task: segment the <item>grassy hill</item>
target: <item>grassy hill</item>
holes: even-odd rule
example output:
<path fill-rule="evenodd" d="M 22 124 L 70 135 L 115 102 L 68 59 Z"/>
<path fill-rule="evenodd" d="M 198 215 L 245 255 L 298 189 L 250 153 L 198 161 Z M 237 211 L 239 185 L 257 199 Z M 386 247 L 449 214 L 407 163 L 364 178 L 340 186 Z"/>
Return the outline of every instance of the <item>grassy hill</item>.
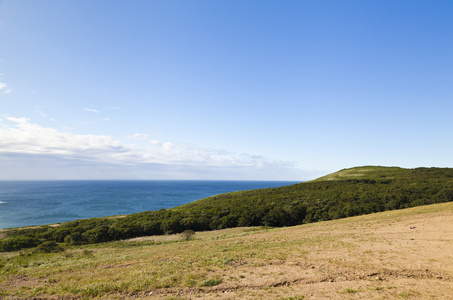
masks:
<path fill-rule="evenodd" d="M 203 231 L 237 227 L 258 226 L 278 227 L 304 224 L 423 205 L 453 201 L 453 169 L 445 168 L 426 168 L 406 169 L 394 167 L 379 167 L 367 166 L 342 170 L 315 180 L 284 187 L 228 193 L 214 196 L 171 209 L 145 212 L 129 215 L 123 218 L 97 218 L 64 223 L 57 227 L 43 226 L 36 228 L 5 231 L 4 238 L 0 240 L 0 250 L 9 251 L 38 246 L 44 251 L 61 246 L 99 243 L 144 236 L 180 233 L 186 230 Z"/>
<path fill-rule="evenodd" d="M 443 203 L 341 219 L 282 228 L 246 227 L 203 232 L 197 232 L 193 238 L 187 241 L 181 234 L 136 238 L 131 240 L 76 246 L 69 245 L 64 252 L 46 253 L 30 250 L 0 253 L 0 298 L 5 299 L 252 299 L 282 299 L 286 300 L 315 299 L 451 299 L 453 287 L 453 261 L 450 254 L 453 241 L 453 203 Z"/>

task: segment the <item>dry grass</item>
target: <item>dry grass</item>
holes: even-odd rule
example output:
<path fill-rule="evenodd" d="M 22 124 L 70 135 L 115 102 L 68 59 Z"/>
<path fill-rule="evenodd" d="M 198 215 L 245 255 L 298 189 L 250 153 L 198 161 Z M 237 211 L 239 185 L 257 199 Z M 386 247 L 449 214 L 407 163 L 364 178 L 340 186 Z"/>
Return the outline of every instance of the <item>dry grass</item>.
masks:
<path fill-rule="evenodd" d="M 42 254 L 27 252 L 21 253 L 0 253 L 0 296 L 6 299 L 63 298 L 152 299 L 214 299 L 442 299 L 449 299 L 453 293 L 453 261 L 450 253 L 453 245 L 453 203 L 447 203 L 300 226 L 284 228 L 237 228 L 211 232 L 196 233 L 194 240 L 184 241 L 180 235 L 140 238 L 126 241 L 87 246 L 80 248 L 69 248 L 63 253 Z"/>

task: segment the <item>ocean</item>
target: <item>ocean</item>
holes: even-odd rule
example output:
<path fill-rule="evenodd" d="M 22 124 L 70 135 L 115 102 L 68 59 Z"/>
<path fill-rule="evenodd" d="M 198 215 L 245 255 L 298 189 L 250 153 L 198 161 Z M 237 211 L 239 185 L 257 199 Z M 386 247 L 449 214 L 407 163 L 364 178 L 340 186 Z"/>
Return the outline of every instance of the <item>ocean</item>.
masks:
<path fill-rule="evenodd" d="M 105 181 L 98 180 L 94 181 L 0 181 L 0 229 L 25 226 L 50 224 L 95 217 L 130 214 L 140 212 L 171 208 L 214 195 L 229 192 L 289 185 L 297 183 L 293 181 L 191 181 L 161 180 L 127 181 Z"/>

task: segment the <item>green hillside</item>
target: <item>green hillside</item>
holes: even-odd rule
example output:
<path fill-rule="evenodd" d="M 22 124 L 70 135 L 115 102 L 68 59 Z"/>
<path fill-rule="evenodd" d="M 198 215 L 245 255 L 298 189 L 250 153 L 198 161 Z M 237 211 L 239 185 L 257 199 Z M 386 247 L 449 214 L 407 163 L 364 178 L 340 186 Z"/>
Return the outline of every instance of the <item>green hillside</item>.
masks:
<path fill-rule="evenodd" d="M 453 201 L 453 168 L 426 168 L 406 169 L 394 167 L 381 167 L 365 166 L 340 171 L 315 180 L 284 187 L 263 189 L 228 193 L 214 196 L 171 209 L 145 212 L 129 215 L 123 218 L 98 218 L 68 222 L 57 227 L 43 226 L 37 228 L 6 231 L 6 237 L 0 240 L 0 248 L 3 252 L 41 245 L 46 242 L 56 248 L 56 243 L 73 244 L 88 244 L 119 240 L 142 236 L 179 233 L 187 230 L 200 231 L 247 226 L 264 226 L 281 227 L 342 218 L 359 215 L 436 203 Z M 40 246 L 45 250 L 50 247 Z"/>
<path fill-rule="evenodd" d="M 356 167 L 348 169 L 344 169 L 339 171 L 319 178 L 313 181 L 329 181 L 334 180 L 357 179 L 374 179 L 393 178 L 397 177 L 400 178 L 408 175 L 413 171 L 409 169 L 405 169 L 398 167 L 393 167 L 371 166 L 364 166 L 360 167 Z"/>

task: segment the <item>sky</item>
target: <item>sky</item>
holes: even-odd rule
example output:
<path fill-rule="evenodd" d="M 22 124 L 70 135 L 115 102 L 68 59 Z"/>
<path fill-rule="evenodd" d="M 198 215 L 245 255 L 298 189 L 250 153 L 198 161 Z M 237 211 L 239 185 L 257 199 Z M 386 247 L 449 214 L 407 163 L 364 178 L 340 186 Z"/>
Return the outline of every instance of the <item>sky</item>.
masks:
<path fill-rule="evenodd" d="M 137 179 L 264 180 L 284 180 L 305 181 L 345 168 L 367 165 L 414 167 L 453 167 L 453 1 L 383 0 L 355 1 L 301 0 L 296 1 L 238 0 L 149 0 L 145 1 L 89 0 L 0 0 L 0 180 Z"/>

